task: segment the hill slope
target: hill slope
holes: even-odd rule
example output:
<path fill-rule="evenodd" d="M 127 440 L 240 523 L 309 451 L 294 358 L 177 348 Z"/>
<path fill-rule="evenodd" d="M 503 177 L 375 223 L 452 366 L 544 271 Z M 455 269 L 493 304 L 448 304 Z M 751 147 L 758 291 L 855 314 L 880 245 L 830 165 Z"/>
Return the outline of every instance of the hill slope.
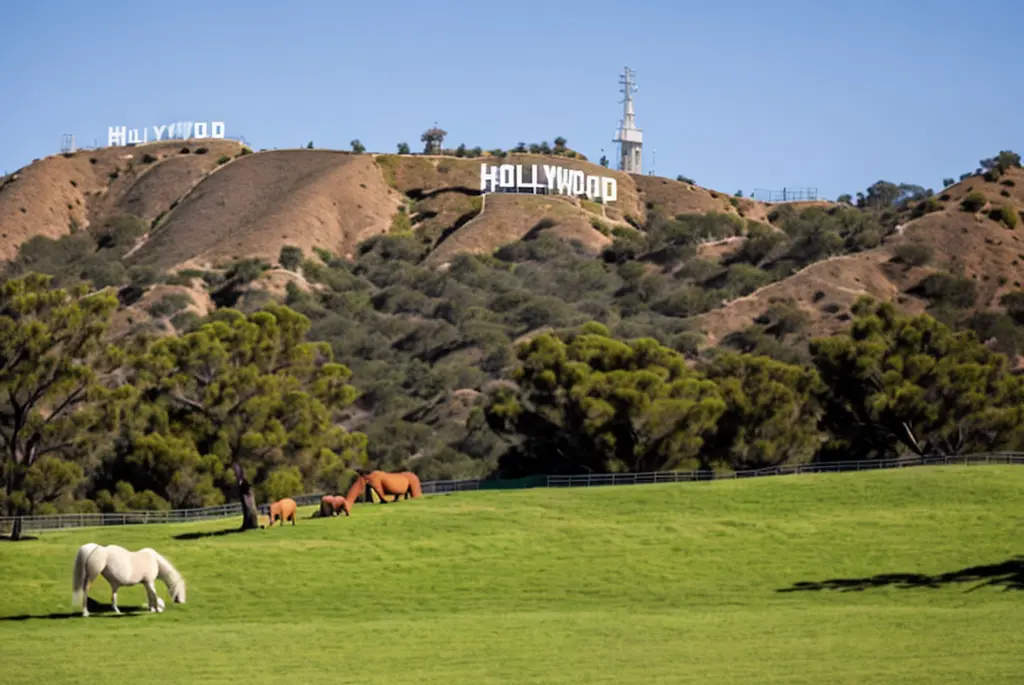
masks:
<path fill-rule="evenodd" d="M 156 683 L 279 682 L 283 672 L 296 682 L 383 683 L 410 677 L 421 683 L 530 682 L 758 684 L 765 683 L 1017 683 L 1021 666 L 1019 592 L 1024 586 L 1017 532 L 1024 513 L 1024 468 L 975 466 L 670 485 L 466 493 L 413 500 L 387 506 L 357 505 L 351 518 L 299 520 L 297 526 L 185 539 L 236 525 L 232 520 L 175 526 L 110 527 L 43 534 L 40 540 L 0 545 L 0 567 L 6 590 L 0 597 L 0 633 L 7 683 L 96 681 L 115 663 L 123 679 Z M 68 612 L 71 561 L 78 545 L 88 541 L 153 547 L 171 559 L 188 581 L 188 601 L 161 614 L 57 620 Z M 142 605 L 145 593 L 137 585 L 119 592 L 121 608 Z M 90 594 L 96 601 L 109 602 L 109 587 L 99 579 Z M 126 640 L 143 646 L 145 658 L 124 659 Z M 839 578 L 847 592 L 834 592 L 821 582 Z M 53 644 L 78 658 L 52 658 Z"/>
<path fill-rule="evenodd" d="M 292 244 L 309 252 L 318 247 L 340 255 L 350 254 L 355 244 L 369 236 L 387 231 L 398 204 L 388 191 L 371 157 L 321 150 L 272 151 L 242 157 L 202 181 L 131 256 L 129 262 L 162 270 L 200 266 L 206 268 L 219 262 L 255 256 L 274 262 L 284 244 Z"/>
<path fill-rule="evenodd" d="M 1001 296 L 1021 287 L 1024 276 L 1024 241 L 1020 230 L 1013 230 L 1024 213 L 1024 169 L 1010 169 L 1000 181 L 986 181 L 982 176 L 973 176 L 944 190 L 926 214 L 907 221 L 879 247 L 857 254 L 840 256 L 813 264 L 798 273 L 698 317 L 696 323 L 712 344 L 750 325 L 775 302 L 784 302 L 801 310 L 808 316 L 814 334 L 830 334 L 845 326 L 850 305 L 861 295 L 867 294 L 883 300 L 896 300 L 904 311 L 915 313 L 926 310 L 928 299 L 914 295 L 913 289 L 930 275 L 939 272 L 952 272 L 973 282 L 976 295 L 968 309 L 998 309 Z M 912 244 L 932 253 L 926 264 L 904 264 L 898 255 Z M 1011 213 L 1013 227 L 992 217 L 990 213 L 1005 207 Z M 963 207 L 962 202 L 972 193 L 980 194 L 980 205 L 975 212 Z"/>

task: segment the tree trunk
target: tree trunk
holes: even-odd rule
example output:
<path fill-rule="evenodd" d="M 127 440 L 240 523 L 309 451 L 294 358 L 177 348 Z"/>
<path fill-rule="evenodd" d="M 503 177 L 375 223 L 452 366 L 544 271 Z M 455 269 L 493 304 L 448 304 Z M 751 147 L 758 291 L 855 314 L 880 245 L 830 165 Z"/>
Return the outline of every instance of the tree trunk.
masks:
<path fill-rule="evenodd" d="M 242 507 L 243 520 L 241 530 L 245 530 L 254 529 L 259 527 L 259 514 L 255 504 L 255 499 L 251 487 L 245 477 L 241 466 L 236 461 L 233 466 Z"/>
<path fill-rule="evenodd" d="M 10 537 L 10 541 L 18 541 L 21 539 L 22 529 L 22 519 L 19 515 L 14 521 L 12 531 Z"/>

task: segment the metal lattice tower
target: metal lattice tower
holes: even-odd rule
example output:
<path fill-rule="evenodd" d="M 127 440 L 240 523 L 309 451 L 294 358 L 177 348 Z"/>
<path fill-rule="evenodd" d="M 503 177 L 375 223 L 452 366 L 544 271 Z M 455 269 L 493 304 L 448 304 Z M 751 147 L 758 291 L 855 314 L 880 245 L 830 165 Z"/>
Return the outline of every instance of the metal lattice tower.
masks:
<path fill-rule="evenodd" d="M 63 153 L 71 153 L 76 151 L 75 134 L 62 134 L 61 151 Z"/>
<path fill-rule="evenodd" d="M 623 116 L 616 137 L 613 141 L 619 144 L 620 148 L 618 169 L 627 173 L 640 174 L 642 166 L 642 130 L 636 127 L 632 95 L 638 90 L 635 84 L 635 73 L 627 66 L 619 79 L 624 97 L 622 103 L 624 107 Z"/>

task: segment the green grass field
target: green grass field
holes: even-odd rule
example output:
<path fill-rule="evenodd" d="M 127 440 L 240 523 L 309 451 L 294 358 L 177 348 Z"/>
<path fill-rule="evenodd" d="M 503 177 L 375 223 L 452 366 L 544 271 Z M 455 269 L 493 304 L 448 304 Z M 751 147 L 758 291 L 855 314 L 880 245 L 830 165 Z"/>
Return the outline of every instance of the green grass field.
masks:
<path fill-rule="evenodd" d="M 666 485 L 462 493 L 380 505 L 356 505 L 352 518 L 300 519 L 297 526 L 183 540 L 175 536 L 234 528 L 236 518 L 199 524 L 96 528 L 39 534 L 37 540 L 0 543 L 0 683 L 227 683 L 406 683 L 458 685 L 495 683 L 885 684 L 1021 683 L 1024 671 L 1024 468 L 975 465 Z M 71 570 L 76 547 L 86 541 L 155 548 L 172 560 L 188 581 L 188 602 L 157 614 L 70 616 Z M 139 585 L 119 592 L 121 609 L 145 604 L 144 590 Z M 109 603 L 109 586 L 100 578 L 89 596 Z M 812 589 L 779 592 L 800 583 L 816 583 Z"/>

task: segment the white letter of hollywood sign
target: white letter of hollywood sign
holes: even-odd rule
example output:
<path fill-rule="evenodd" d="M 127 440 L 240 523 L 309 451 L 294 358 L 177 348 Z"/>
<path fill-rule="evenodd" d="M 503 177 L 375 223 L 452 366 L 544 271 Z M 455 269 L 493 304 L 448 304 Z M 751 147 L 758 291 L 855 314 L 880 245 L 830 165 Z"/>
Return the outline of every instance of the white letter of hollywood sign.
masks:
<path fill-rule="evenodd" d="M 173 123 L 153 126 L 154 141 L 178 139 L 201 139 L 212 138 L 221 139 L 225 138 L 225 125 L 223 121 L 203 122 L 182 121 Z M 109 126 L 108 131 L 108 146 L 123 146 L 127 144 L 140 144 L 149 142 L 149 128 L 143 128 L 141 137 L 138 129 L 127 130 L 127 126 Z"/>
<path fill-rule="evenodd" d="M 617 182 L 615 178 L 589 175 L 580 170 L 568 169 L 553 165 L 530 165 L 531 172 L 528 179 L 524 177 L 522 164 L 489 165 L 483 162 L 480 169 L 481 179 L 480 190 L 485 193 L 500 190 L 507 192 L 531 192 L 535 194 L 539 189 L 547 189 L 549 193 L 567 195 L 582 196 L 607 203 L 617 201 Z"/>

